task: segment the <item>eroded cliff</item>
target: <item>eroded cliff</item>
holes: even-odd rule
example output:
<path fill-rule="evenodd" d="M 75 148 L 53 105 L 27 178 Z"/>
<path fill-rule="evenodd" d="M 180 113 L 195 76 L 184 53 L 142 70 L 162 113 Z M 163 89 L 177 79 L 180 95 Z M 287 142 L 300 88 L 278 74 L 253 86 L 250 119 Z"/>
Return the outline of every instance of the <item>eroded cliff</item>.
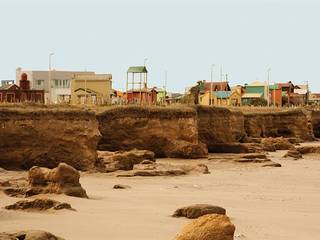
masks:
<path fill-rule="evenodd" d="M 307 141 L 313 140 L 313 136 L 312 129 L 308 121 L 306 114 L 301 110 L 287 110 L 289 111 L 278 112 L 270 113 L 272 112 L 256 113 L 244 113 L 244 120 L 245 118 L 244 124 L 245 130 L 249 138 L 250 137 L 257 138 L 274 137 L 297 138 L 302 140 Z"/>
<path fill-rule="evenodd" d="M 102 150 L 114 151 L 119 150 L 130 150 L 134 148 L 154 151 L 157 157 L 175 157 L 192 158 L 203 157 L 207 155 L 207 150 L 205 145 L 200 142 L 198 137 L 197 114 L 193 108 L 184 107 L 180 108 L 170 108 L 140 107 L 129 106 L 127 107 L 113 108 L 97 115 L 99 123 L 99 129 L 102 135 L 98 148 Z"/>
<path fill-rule="evenodd" d="M 96 147 L 100 137 L 98 129 L 98 123 L 94 113 L 78 109 L 74 110 L 41 109 L 31 110 L 15 108 L 2 108 L 0 111 L 0 167 L 8 169 L 28 169 L 35 165 L 52 168 L 57 166 L 60 162 L 64 162 L 80 170 L 85 170 L 93 168 L 96 160 Z"/>

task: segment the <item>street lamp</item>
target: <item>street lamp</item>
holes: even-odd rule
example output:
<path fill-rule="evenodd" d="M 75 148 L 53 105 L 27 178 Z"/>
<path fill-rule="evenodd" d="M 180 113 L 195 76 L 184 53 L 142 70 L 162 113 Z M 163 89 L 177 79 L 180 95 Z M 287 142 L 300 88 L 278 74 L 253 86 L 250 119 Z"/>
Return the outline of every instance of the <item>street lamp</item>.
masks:
<path fill-rule="evenodd" d="M 49 54 L 49 70 L 48 75 L 49 73 L 49 80 L 48 78 L 49 84 L 48 83 L 49 87 L 49 91 L 48 89 L 49 97 L 49 101 L 47 102 L 51 103 L 51 72 L 52 68 L 51 70 L 52 61 L 52 57 L 54 54 L 53 52 Z"/>
<path fill-rule="evenodd" d="M 212 64 L 211 67 L 211 78 L 210 82 L 211 80 L 210 85 L 210 93 L 209 97 L 210 95 L 209 105 L 212 105 L 212 98 L 213 84 L 212 86 L 213 78 L 213 70 L 215 66 L 215 64 Z"/>

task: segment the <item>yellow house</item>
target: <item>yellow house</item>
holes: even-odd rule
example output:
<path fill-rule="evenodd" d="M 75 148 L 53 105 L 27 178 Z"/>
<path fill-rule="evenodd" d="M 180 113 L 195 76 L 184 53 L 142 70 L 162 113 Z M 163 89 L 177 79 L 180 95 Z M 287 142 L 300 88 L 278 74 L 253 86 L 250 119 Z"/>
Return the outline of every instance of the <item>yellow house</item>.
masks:
<path fill-rule="evenodd" d="M 199 95 L 199 104 L 209 106 L 209 105 L 218 106 L 240 106 L 241 104 L 241 95 L 239 92 L 235 91 L 234 92 L 228 91 L 213 91 L 211 95 L 209 91 Z M 210 99 L 211 96 L 211 101 Z"/>
<path fill-rule="evenodd" d="M 71 81 L 71 103 L 74 104 L 111 104 L 112 84 L 112 74 L 92 74 L 82 75 L 84 74 L 79 75 L 75 74 Z"/>

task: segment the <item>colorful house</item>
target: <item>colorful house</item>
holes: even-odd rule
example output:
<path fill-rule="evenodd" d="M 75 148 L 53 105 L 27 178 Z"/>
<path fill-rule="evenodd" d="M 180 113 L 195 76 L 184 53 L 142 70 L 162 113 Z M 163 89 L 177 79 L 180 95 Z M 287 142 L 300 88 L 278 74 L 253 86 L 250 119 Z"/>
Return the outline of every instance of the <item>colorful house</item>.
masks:
<path fill-rule="evenodd" d="M 267 102 L 268 94 L 268 87 L 266 83 L 258 81 L 257 81 L 250 84 L 245 84 L 244 89 L 244 93 L 242 96 L 242 104 L 245 105 L 263 105 Z"/>
<path fill-rule="evenodd" d="M 210 92 L 206 92 L 202 94 L 199 95 L 199 104 L 209 106 L 209 105 L 220 106 L 240 106 L 241 104 L 241 96 L 237 91 L 231 92 L 233 91 L 213 91 L 210 95 Z M 211 97 L 211 101 L 210 99 Z"/>
<path fill-rule="evenodd" d="M 124 92 L 124 97 L 127 101 L 127 103 L 132 104 L 137 104 L 144 103 L 149 105 L 152 104 L 156 104 L 157 102 L 157 90 L 154 88 L 149 88 L 147 89 L 138 89 L 128 90 L 125 94 Z"/>

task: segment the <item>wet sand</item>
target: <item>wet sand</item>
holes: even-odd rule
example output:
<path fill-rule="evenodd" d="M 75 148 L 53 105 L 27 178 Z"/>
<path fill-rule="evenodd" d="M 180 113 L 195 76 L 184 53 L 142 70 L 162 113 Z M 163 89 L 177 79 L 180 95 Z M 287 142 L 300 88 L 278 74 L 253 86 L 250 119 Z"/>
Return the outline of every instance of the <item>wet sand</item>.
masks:
<path fill-rule="evenodd" d="M 301 160 L 279 159 L 286 151 L 279 151 L 275 153 L 270 153 L 271 159 L 282 164 L 281 168 L 264 168 L 254 164 L 218 162 L 203 160 L 161 160 L 179 163 L 206 163 L 212 173 L 207 175 L 193 175 L 174 177 L 149 177 L 119 178 L 105 174 L 82 174 L 81 183 L 91 199 L 83 199 L 59 195 L 46 195 L 53 199 L 70 203 L 77 211 L 71 211 L 65 210 L 47 213 L 12 211 L 3 209 L 4 206 L 15 202 L 21 199 L 8 197 L 0 192 L 0 231 L 11 231 L 29 229 L 45 230 L 69 240 L 101 240 L 105 239 L 120 240 L 171 240 L 189 220 L 181 218 L 174 218 L 170 217 L 174 210 L 183 206 L 198 203 L 207 203 L 221 206 L 227 209 L 227 214 L 232 220 L 236 227 L 235 239 L 262 240 L 320 240 L 320 155 L 307 155 Z M 25 176 L 27 172 L 0 173 L 0 179 Z M 113 189 L 113 184 L 123 184 L 130 185 L 131 189 Z"/>

